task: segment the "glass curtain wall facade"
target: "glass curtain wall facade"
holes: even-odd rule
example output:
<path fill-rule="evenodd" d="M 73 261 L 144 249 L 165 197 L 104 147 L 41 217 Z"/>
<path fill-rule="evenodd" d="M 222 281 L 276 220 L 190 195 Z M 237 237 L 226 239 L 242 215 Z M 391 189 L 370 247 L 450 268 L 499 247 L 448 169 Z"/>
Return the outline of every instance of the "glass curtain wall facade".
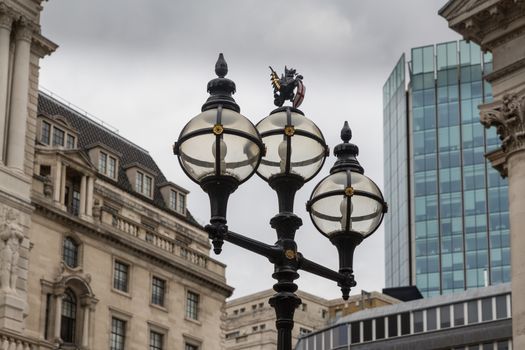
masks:
<path fill-rule="evenodd" d="M 408 90 L 409 155 L 410 205 L 411 248 L 412 280 L 424 296 L 430 296 L 449 293 L 470 288 L 510 281 L 510 265 L 507 184 L 483 157 L 485 153 L 497 147 L 497 136 L 493 130 L 485 130 L 479 122 L 478 105 L 491 100 L 491 86 L 482 79 L 483 74 L 490 73 L 492 67 L 491 54 L 482 54 L 478 45 L 461 41 L 422 47 L 412 49 Z M 386 238 L 398 234 L 396 226 L 385 227 Z M 391 213 L 398 210 L 394 205 L 390 205 Z M 385 170 L 385 180 L 391 176 Z"/>
<path fill-rule="evenodd" d="M 384 161 L 385 197 L 390 208 L 389 213 L 384 219 L 385 235 L 385 275 L 387 287 L 410 285 L 410 242 L 408 209 L 409 210 L 408 154 L 407 131 L 408 133 L 405 75 L 406 60 L 403 53 L 383 88 L 383 99 Z"/>

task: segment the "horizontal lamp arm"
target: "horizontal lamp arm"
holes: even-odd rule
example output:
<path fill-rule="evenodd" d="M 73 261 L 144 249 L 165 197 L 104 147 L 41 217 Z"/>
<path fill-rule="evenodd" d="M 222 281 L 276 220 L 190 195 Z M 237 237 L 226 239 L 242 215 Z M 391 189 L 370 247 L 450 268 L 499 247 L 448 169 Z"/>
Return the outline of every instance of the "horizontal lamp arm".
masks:
<path fill-rule="evenodd" d="M 270 245 L 259 241 L 234 232 L 228 230 L 228 232 L 223 239 L 235 245 L 268 258 L 272 263 L 278 257 L 282 254 L 282 248 L 278 246 L 274 245 Z"/>
<path fill-rule="evenodd" d="M 301 253 L 297 253 L 298 257 L 298 265 L 299 269 L 303 270 L 318 276 L 340 283 L 345 282 L 348 277 L 345 275 L 319 264 L 312 261 L 304 257 Z"/>

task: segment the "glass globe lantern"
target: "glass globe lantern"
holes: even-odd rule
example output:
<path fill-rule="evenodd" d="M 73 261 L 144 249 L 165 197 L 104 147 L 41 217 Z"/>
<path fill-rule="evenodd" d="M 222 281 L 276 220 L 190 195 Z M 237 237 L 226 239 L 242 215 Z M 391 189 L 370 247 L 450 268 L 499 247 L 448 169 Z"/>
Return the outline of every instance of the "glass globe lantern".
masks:
<path fill-rule="evenodd" d="M 377 230 L 387 210 L 387 205 L 379 188 L 373 181 L 364 175 L 364 170 L 356 159 L 358 152 L 358 146 L 348 142 L 351 138 L 351 131 L 346 121 L 340 136 L 344 142 L 335 147 L 334 152 L 338 159 L 332 168 L 329 175 L 322 180 L 314 189 L 310 199 L 307 203 L 307 209 L 315 227 L 337 247 L 340 259 L 340 272 L 352 273 L 353 252 L 358 244 Z"/>
<path fill-rule="evenodd" d="M 266 181 L 274 176 L 284 174 L 291 174 L 303 178 L 303 183 L 308 181 L 320 171 L 329 152 L 320 129 L 298 109 L 291 107 L 281 107 L 271 112 L 269 116 L 260 121 L 256 126 L 266 147 L 266 154 L 261 161 L 257 174 Z"/>
<path fill-rule="evenodd" d="M 207 88 L 210 96 L 202 108 L 202 112 L 188 122 L 181 132 L 178 140 L 174 146 L 174 152 L 178 157 L 181 167 L 188 177 L 198 184 L 209 194 L 212 208 L 212 220 L 219 219 L 225 222 L 227 200 L 229 195 L 242 183 L 251 177 L 255 172 L 260 162 L 264 149 L 260 136 L 256 128 L 247 118 L 240 114 L 240 108 L 231 95 L 235 92 L 235 83 L 225 77 L 228 71 L 226 62 L 221 52 L 216 64 L 215 71 L 218 77 L 209 82 Z"/>

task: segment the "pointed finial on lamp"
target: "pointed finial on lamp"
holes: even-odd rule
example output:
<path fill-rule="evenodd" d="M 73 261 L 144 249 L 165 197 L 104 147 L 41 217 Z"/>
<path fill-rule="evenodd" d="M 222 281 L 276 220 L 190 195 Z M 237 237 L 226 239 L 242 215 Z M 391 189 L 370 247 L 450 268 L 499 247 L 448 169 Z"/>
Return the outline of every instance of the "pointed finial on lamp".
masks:
<path fill-rule="evenodd" d="M 341 139 L 342 139 L 344 143 L 348 143 L 352 137 L 352 133 L 347 120 L 346 122 L 345 120 L 344 125 L 341 131 Z"/>
<path fill-rule="evenodd" d="M 225 61 L 223 53 L 220 53 L 217 61 L 215 67 L 215 72 L 219 78 L 224 78 L 227 74 L 228 73 L 228 69 L 227 62 Z"/>

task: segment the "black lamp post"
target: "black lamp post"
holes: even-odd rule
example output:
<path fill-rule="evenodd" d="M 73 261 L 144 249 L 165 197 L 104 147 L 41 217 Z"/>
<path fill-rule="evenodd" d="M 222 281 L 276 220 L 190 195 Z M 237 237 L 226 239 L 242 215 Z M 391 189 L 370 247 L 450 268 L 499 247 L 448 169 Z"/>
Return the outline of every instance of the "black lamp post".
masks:
<path fill-rule="evenodd" d="M 221 53 L 214 69 L 218 77 L 208 83 L 209 98 L 202 107 L 202 113 L 193 118 L 183 129 L 173 148 L 185 173 L 209 195 L 211 208 L 210 224 L 205 227 L 213 244 L 215 253 L 220 254 L 224 240 L 266 257 L 274 266 L 273 278 L 278 281 L 273 287 L 276 292 L 269 300 L 276 313 L 279 350 L 290 350 L 294 311 L 302 302 L 296 294 L 297 286 L 294 282 L 299 276 L 297 270 L 303 270 L 334 281 L 340 286 L 344 300 L 348 299 L 350 288 L 356 285 L 352 269 L 353 253 L 356 246 L 378 228 L 387 209 L 380 190 L 375 183 L 363 175 L 364 171 L 357 161 L 358 147 L 350 142 L 351 132 L 346 121 L 341 133 L 342 143 L 335 147 L 334 152 L 338 158 L 329 175 L 316 186 L 307 207 L 315 227 L 337 247 L 340 264 L 339 271 L 334 271 L 308 259 L 298 252 L 294 236 L 302 221 L 293 211 L 295 192 L 320 171 L 329 152 L 321 132 L 298 108 L 305 94 L 301 76 L 292 69 L 285 69 L 285 73 L 280 79 L 272 69 L 271 81 L 274 87 L 275 104 L 279 107 L 255 126 L 239 113 L 240 109 L 232 97 L 235 90 L 235 83 L 225 77 L 228 71 L 224 58 Z M 280 212 L 269 221 L 277 234 L 277 241 L 273 246 L 228 230 L 226 212 L 228 199 L 241 183 L 249 179 L 256 171 L 277 193 Z M 293 101 L 293 106 L 282 106 L 286 100 Z"/>

